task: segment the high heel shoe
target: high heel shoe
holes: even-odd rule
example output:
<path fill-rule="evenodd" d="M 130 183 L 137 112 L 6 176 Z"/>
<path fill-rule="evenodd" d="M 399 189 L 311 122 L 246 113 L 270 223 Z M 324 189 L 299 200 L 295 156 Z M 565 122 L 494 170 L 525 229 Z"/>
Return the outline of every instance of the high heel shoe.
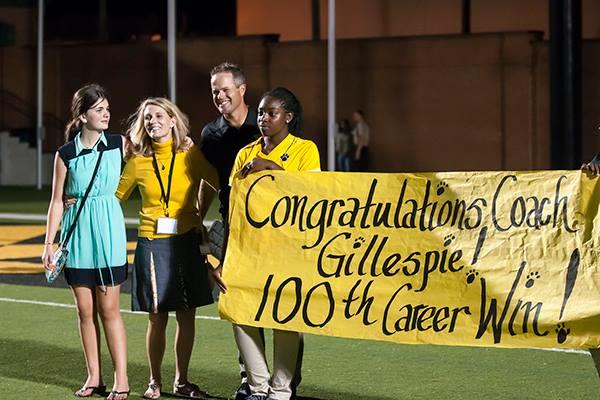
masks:
<path fill-rule="evenodd" d="M 96 386 L 91 386 L 83 387 L 75 392 L 73 396 L 82 398 L 91 397 L 96 394 L 100 395 L 104 395 L 106 392 L 106 385 L 100 385 Z M 87 393 L 87 392 L 91 390 L 91 392 Z"/>

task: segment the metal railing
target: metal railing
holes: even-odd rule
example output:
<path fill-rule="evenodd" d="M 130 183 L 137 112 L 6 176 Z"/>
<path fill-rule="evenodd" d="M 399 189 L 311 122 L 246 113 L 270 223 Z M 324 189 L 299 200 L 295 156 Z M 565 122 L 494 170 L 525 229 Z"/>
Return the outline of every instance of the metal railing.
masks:
<path fill-rule="evenodd" d="M 36 139 L 36 108 L 24 99 L 9 91 L 0 89 L 0 130 L 9 130 L 14 136 L 18 136 L 20 140 L 28 142 L 30 146 L 35 147 Z M 46 152 L 53 152 L 63 141 L 62 134 L 65 124 L 65 122 L 52 113 L 44 112 L 42 116 L 46 134 L 43 144 L 43 150 Z M 17 124 L 9 122 L 6 117 L 9 111 L 23 118 L 23 123 Z"/>

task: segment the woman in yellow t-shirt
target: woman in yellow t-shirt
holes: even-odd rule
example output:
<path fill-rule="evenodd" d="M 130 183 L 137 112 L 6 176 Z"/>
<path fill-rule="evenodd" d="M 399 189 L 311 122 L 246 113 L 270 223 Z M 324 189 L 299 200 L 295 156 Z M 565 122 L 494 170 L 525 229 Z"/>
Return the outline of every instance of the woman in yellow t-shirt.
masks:
<path fill-rule="evenodd" d="M 236 158 L 230 179 L 230 183 L 236 175 L 244 178 L 249 174 L 264 170 L 309 171 L 320 171 L 320 160 L 317 146 L 311 141 L 300 138 L 292 133 L 298 133 L 300 129 L 302 108 L 300 103 L 293 93 L 287 89 L 279 87 L 264 94 L 258 106 L 258 123 L 262 137 L 240 150 Z M 295 389 L 293 380 L 295 376 L 300 376 L 300 361 L 298 357 L 300 353 L 300 333 L 281 330 L 273 330 L 274 342 L 273 356 L 274 360 L 272 377 L 269 372 L 259 327 L 234 325 L 235 339 L 245 364 L 248 382 L 253 399 L 272 399 L 286 400 L 291 398 Z"/>
<path fill-rule="evenodd" d="M 132 143 L 132 157 L 127 161 L 116 194 L 121 199 L 127 199 L 136 186 L 140 190 L 142 205 L 132 281 L 132 310 L 149 312 L 146 344 L 150 370 L 150 383 L 143 397 L 153 399 L 160 397 L 162 380 L 161 366 L 165 348 L 165 334 L 169 311 L 175 311 L 177 323 L 175 342 L 176 373 L 172 390 L 177 396 L 200 397 L 202 393 L 196 384 L 189 383 L 187 373 L 195 335 L 195 308 L 213 302 L 207 279 L 206 258 L 200 254 L 198 228 L 202 222 L 195 204 L 199 186 L 202 179 L 214 185 L 218 183 L 215 171 L 196 147 L 189 147 L 186 138 L 189 132 L 188 118 L 176 105 L 164 98 L 150 98 L 143 101 L 130 119 L 128 135 Z"/>

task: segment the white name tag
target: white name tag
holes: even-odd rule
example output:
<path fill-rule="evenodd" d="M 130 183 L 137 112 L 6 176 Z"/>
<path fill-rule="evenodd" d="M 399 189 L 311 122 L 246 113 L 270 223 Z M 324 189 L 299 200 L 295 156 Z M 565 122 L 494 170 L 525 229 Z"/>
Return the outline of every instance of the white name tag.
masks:
<path fill-rule="evenodd" d="M 166 217 L 161 217 L 157 219 L 156 232 L 158 234 L 177 234 L 177 219 L 170 218 Z"/>

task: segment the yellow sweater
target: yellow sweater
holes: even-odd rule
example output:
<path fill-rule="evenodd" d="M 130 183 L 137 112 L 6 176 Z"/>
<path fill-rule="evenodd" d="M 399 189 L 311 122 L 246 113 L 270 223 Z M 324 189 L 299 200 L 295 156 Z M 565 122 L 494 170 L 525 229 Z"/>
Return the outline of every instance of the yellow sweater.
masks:
<path fill-rule="evenodd" d="M 199 185 L 202 178 L 215 187 L 219 186 L 216 172 L 197 148 L 193 145 L 190 149 L 176 153 L 172 177 L 170 197 L 168 205 L 169 217 L 177 219 L 178 223 L 178 234 L 184 233 L 199 225 L 201 221 L 198 215 L 196 202 Z M 122 174 L 116 195 L 120 199 L 126 200 L 135 188 L 139 186 L 142 202 L 142 208 L 139 213 L 140 217 L 138 236 L 146 238 L 165 238 L 173 235 L 156 233 L 156 222 L 158 218 L 165 216 L 165 203 L 161 193 L 160 185 L 156 175 L 152 156 L 133 156 L 127 163 Z M 157 159 L 158 167 L 165 193 L 168 191 L 168 181 L 172 155 L 172 140 L 161 144 L 153 142 L 152 146 Z"/>

